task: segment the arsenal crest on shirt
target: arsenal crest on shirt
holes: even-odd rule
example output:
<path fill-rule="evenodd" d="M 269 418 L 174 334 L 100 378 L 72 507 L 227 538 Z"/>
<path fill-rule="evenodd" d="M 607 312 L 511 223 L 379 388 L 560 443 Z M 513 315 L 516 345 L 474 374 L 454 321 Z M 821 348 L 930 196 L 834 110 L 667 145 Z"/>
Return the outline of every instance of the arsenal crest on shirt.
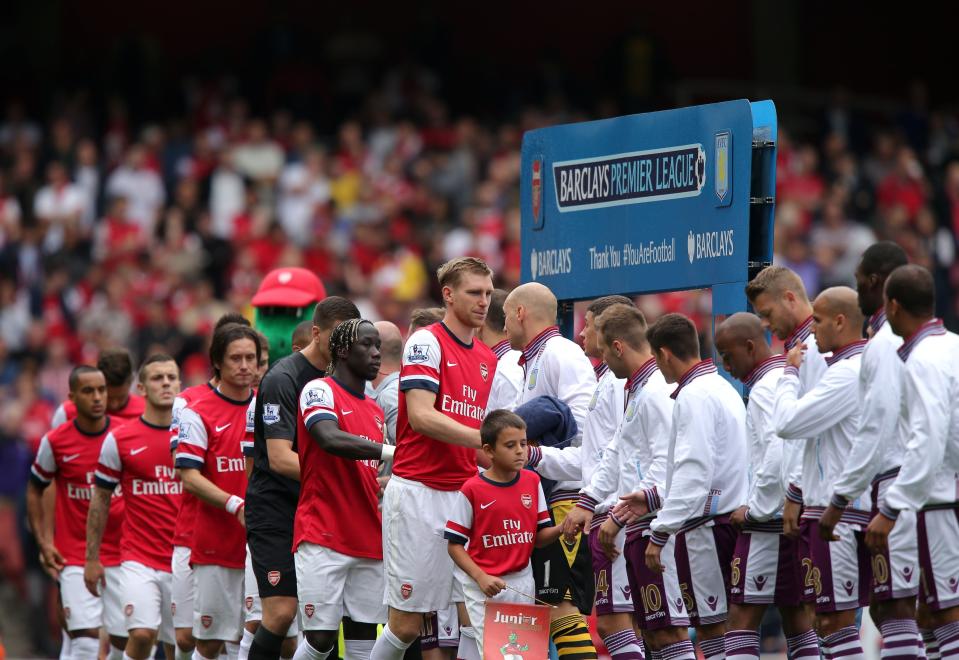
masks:
<path fill-rule="evenodd" d="M 480 374 L 485 383 L 488 379 L 489 372 L 487 364 L 485 362 L 479 364 L 480 370 Z"/>
<path fill-rule="evenodd" d="M 273 586 L 276 586 L 279 582 L 281 578 L 281 573 L 278 571 L 269 571 L 267 575 L 268 582 Z"/>
<path fill-rule="evenodd" d="M 532 505 L 532 495 L 524 492 L 521 496 L 521 502 L 525 508 L 530 509 Z"/>

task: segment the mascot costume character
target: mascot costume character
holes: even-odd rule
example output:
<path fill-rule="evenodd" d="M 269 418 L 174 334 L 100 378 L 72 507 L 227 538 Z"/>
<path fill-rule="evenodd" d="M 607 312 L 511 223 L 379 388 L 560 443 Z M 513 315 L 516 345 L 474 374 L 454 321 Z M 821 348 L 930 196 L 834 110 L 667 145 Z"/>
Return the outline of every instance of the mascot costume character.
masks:
<path fill-rule="evenodd" d="M 312 319 L 315 305 L 326 297 L 325 287 L 319 278 L 312 272 L 303 268 L 291 267 L 272 270 L 265 276 L 251 302 L 255 310 L 254 327 L 266 337 L 269 343 L 269 355 L 271 365 L 279 359 L 292 353 L 292 332 L 301 321 Z"/>

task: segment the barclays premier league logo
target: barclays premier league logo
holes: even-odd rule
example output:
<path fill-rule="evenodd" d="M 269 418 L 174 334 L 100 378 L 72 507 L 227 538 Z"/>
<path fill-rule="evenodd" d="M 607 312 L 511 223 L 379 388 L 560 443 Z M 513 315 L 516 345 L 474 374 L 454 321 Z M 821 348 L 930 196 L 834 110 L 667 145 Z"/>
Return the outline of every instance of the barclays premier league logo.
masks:
<path fill-rule="evenodd" d="M 408 362 L 413 363 L 420 363 L 428 361 L 429 357 L 429 345 L 425 344 L 415 344 L 410 347 L 407 357 Z"/>
<path fill-rule="evenodd" d="M 530 256 L 531 280 L 536 280 L 537 274 L 537 263 L 538 259 L 536 250 L 532 249 Z"/>
<path fill-rule="evenodd" d="M 279 404 L 269 404 L 264 404 L 262 417 L 264 424 L 271 425 L 276 423 L 280 420 L 279 409 Z"/>
<path fill-rule="evenodd" d="M 317 405 L 327 407 L 331 407 L 330 403 L 327 399 L 325 391 L 322 389 L 310 389 L 307 393 L 307 407 Z"/>

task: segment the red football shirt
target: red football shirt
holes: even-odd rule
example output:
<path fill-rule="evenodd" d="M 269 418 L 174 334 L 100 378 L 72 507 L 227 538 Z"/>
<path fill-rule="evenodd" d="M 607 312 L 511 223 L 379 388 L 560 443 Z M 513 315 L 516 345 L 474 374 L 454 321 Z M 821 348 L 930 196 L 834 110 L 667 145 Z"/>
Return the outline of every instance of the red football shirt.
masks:
<path fill-rule="evenodd" d="M 191 547 L 193 534 L 195 526 L 196 512 L 199 502 L 195 496 L 184 491 L 181 498 L 175 526 L 173 542 L 173 546 Z M 170 440 L 169 450 L 175 453 L 179 429 L 179 416 L 183 408 L 199 397 L 212 392 L 214 388 L 208 382 L 190 387 L 180 392 L 174 402 L 172 422 L 169 430 Z"/>
<path fill-rule="evenodd" d="M 169 427 L 149 424 L 142 417 L 107 434 L 101 448 L 95 479 L 98 486 L 111 489 L 122 486 L 125 507 L 121 543 L 121 561 L 134 561 L 157 570 L 169 572 L 171 567 L 174 528 L 183 488 L 174 468 L 169 449 Z"/>
<path fill-rule="evenodd" d="M 64 558 L 67 565 L 84 566 L 85 559 L 86 524 L 95 472 L 102 443 L 111 425 L 111 419 L 107 418 L 105 429 L 98 434 L 88 434 L 80 430 L 74 420 L 63 424 L 43 436 L 32 470 L 32 477 L 38 484 L 47 485 L 54 479 L 56 490 L 54 543 Z M 101 545 L 100 559 L 104 566 L 118 566 L 121 560 L 120 546 L 121 528 L 124 511 L 121 489 L 117 489 L 111 499 L 108 518 Z"/>
<path fill-rule="evenodd" d="M 317 544 L 354 557 L 382 559 L 381 517 L 379 513 L 377 472 L 379 460 L 354 460 L 328 454 L 309 434 L 309 427 L 322 420 L 332 420 L 345 432 L 379 443 L 383 443 L 384 413 L 374 401 L 362 393 L 353 393 L 333 377 L 311 380 L 301 392 L 298 411 L 299 437 L 305 439 L 297 445 L 301 471 L 301 488 L 294 523 L 294 550 L 303 542 Z"/>
<path fill-rule="evenodd" d="M 175 459 L 175 467 L 199 469 L 202 475 L 225 492 L 244 498 L 247 486 L 247 480 L 242 445 L 252 434 L 252 426 L 248 426 L 248 410 L 253 400 L 253 395 L 242 401 L 231 400 L 214 389 L 180 411 L 178 442 Z M 191 549 L 191 564 L 209 564 L 241 569 L 245 566 L 245 530 L 236 517 L 225 510 L 199 500 Z"/>
<path fill-rule="evenodd" d="M 139 395 L 131 393 L 124 407 L 116 411 L 110 411 L 109 415 L 114 421 L 118 425 L 137 419 L 145 411 L 145 400 Z M 55 426 L 67 421 L 74 419 L 76 416 L 76 407 L 73 401 L 67 400 L 61 404 L 59 409 L 55 412 L 53 422 Z"/>
<path fill-rule="evenodd" d="M 468 554 L 483 571 L 494 576 L 501 576 L 522 570 L 528 565 L 532 554 L 538 529 L 552 525 L 539 475 L 529 470 L 521 470 L 513 482 L 505 483 L 491 481 L 481 474 L 470 478 L 461 489 L 446 526 L 444 536 L 451 542 L 464 544 L 468 542 Z"/>
<path fill-rule="evenodd" d="M 497 361 L 493 351 L 478 339 L 465 345 L 441 322 L 414 332 L 406 342 L 400 375 L 397 428 L 397 448 L 394 459 L 393 474 L 418 482 L 435 489 L 447 491 L 456 490 L 477 472 L 475 449 L 445 443 L 414 431 L 408 421 L 405 391 L 412 389 L 425 389 L 437 394 L 434 407 L 445 415 L 466 426 L 478 429 L 483 420 Z"/>

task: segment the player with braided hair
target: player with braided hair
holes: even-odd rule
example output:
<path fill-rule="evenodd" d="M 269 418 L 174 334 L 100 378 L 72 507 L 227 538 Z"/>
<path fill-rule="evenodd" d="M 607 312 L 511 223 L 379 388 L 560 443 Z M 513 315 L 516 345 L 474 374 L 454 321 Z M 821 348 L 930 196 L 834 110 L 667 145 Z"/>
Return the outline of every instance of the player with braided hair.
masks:
<path fill-rule="evenodd" d="M 328 374 L 333 374 L 341 351 L 348 353 L 351 348 L 356 341 L 357 337 L 358 329 L 362 323 L 373 325 L 371 321 L 364 319 L 355 318 L 343 321 L 336 326 L 331 334 L 329 342 L 330 362 L 327 369 Z"/>
<path fill-rule="evenodd" d="M 352 318 L 337 325 L 329 339 L 330 362 L 327 376 L 307 383 L 300 396 L 299 421 L 305 439 L 299 450 L 301 489 L 294 522 L 294 550 L 300 619 L 307 640 L 296 656 L 317 660 L 326 659 L 335 647 L 339 625 L 342 619 L 347 657 L 368 657 L 376 638 L 376 624 L 387 622 L 384 603 L 383 556 L 377 473 L 379 462 L 392 456 L 393 447 L 383 443 L 385 431 L 383 410 L 364 393 L 366 382 L 377 377 L 381 361 L 379 332 L 369 320 Z"/>

